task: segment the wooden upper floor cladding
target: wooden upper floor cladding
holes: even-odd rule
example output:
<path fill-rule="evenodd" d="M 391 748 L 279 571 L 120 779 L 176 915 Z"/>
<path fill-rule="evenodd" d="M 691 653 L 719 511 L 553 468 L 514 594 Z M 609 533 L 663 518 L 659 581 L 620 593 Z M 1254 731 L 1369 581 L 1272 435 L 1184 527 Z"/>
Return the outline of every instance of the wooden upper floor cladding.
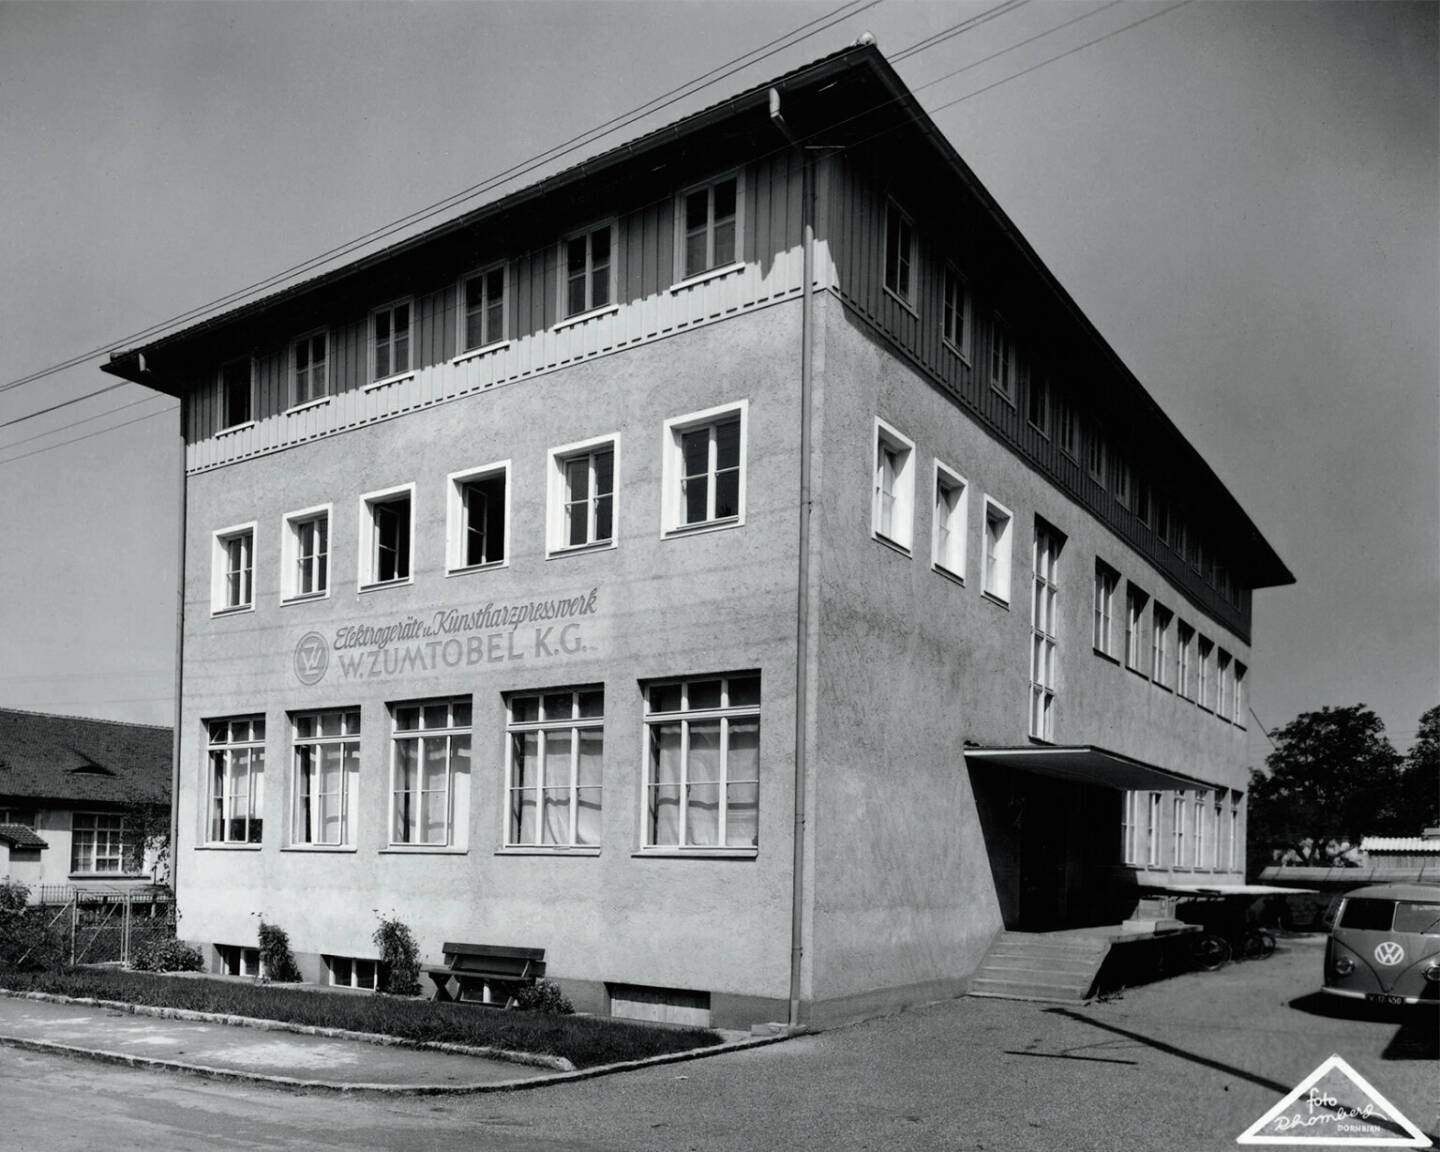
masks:
<path fill-rule="evenodd" d="M 1292 582 L 1292 575 L 1213 472 L 1104 341 L 872 45 L 859 43 L 370 256 L 136 349 L 114 354 L 105 370 L 182 398 L 187 470 L 204 470 L 551 370 L 799 296 L 803 291 L 804 170 L 815 166 L 816 289 L 835 293 L 848 309 L 996 436 L 1156 563 L 1224 622 L 1248 636 L 1250 589 Z"/>

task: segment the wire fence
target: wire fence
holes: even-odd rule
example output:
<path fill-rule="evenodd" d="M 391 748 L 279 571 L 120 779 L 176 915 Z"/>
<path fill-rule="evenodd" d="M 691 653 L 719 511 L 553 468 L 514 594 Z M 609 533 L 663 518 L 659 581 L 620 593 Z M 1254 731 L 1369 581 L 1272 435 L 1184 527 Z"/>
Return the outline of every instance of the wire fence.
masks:
<path fill-rule="evenodd" d="M 49 929 L 58 933 L 63 941 L 65 958 L 72 964 L 128 962 L 143 948 L 175 939 L 177 922 L 173 896 L 168 889 L 138 889 L 126 891 L 94 890 L 64 886 L 40 886 L 32 893 L 30 903 L 44 918 Z"/>

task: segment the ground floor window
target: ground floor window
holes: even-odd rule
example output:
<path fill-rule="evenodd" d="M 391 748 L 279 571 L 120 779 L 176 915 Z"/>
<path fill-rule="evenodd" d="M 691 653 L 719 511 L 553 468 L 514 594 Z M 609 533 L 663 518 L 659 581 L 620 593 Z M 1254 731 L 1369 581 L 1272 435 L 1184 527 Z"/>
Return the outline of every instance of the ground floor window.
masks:
<path fill-rule="evenodd" d="M 464 793 L 459 783 L 468 781 L 471 751 L 471 702 L 469 697 L 403 703 L 393 706 L 392 810 L 389 841 L 397 845 L 455 846 L 457 839 L 456 830 L 464 827 Z"/>
<path fill-rule="evenodd" d="M 600 844 L 603 746 L 604 690 L 600 687 L 516 694 L 508 700 L 508 795 L 506 846 L 580 847 Z"/>
<path fill-rule="evenodd" d="M 265 755 L 265 720 L 262 715 L 210 721 L 208 725 L 208 749 L 210 776 L 209 806 L 210 814 L 208 837 L 210 842 L 229 843 L 260 843 L 262 832 L 263 790 Z"/>
<path fill-rule="evenodd" d="M 352 843 L 352 795 L 358 778 L 360 717 L 359 709 L 298 713 L 294 718 L 294 782 L 292 843 L 339 846 Z"/>
<path fill-rule="evenodd" d="M 73 815 L 71 873 L 106 873 L 139 872 L 142 867 L 138 846 L 126 846 L 126 821 L 124 815 L 78 812 Z"/>
<path fill-rule="evenodd" d="M 258 948 L 223 944 L 216 944 L 215 948 L 219 962 L 220 972 L 225 975 L 259 977 L 262 973 Z"/>
<path fill-rule="evenodd" d="M 327 955 L 322 957 L 327 969 L 328 981 L 332 986 L 361 989 L 375 991 L 377 986 L 378 961 L 372 959 Z"/>

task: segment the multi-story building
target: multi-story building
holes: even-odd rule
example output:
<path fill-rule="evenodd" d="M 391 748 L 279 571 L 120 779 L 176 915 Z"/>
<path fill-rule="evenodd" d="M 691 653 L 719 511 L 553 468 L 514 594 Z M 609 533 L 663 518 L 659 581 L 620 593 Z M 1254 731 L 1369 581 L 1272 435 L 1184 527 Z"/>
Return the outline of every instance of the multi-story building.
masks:
<path fill-rule="evenodd" d="M 1252 589 L 1292 580 L 1254 525 L 1062 289 L 872 45 L 860 43 L 343 268 L 112 358 L 107 370 L 181 399 L 185 474 L 183 637 L 175 860 L 185 933 L 233 965 L 260 914 L 286 928 L 310 979 L 370 973 L 377 911 L 406 919 L 432 961 L 446 939 L 545 948 L 551 974 L 582 1008 L 735 1024 L 787 1018 L 821 1023 L 961 990 L 1000 928 L 1115 921 L 1134 907 L 1135 885 L 1200 873 L 1218 883 L 1241 878 Z"/>

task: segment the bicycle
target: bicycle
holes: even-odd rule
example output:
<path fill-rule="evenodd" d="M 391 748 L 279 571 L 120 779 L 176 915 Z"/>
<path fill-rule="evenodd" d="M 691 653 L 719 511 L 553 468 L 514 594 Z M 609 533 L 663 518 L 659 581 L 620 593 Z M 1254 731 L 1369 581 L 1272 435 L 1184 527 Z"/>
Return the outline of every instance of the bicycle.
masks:
<path fill-rule="evenodd" d="M 1193 964 L 1197 967 L 1207 971 L 1215 971 L 1221 968 L 1231 959 L 1233 954 L 1230 942 L 1222 935 L 1212 932 L 1204 932 L 1195 939 L 1191 946 L 1190 957 Z"/>

